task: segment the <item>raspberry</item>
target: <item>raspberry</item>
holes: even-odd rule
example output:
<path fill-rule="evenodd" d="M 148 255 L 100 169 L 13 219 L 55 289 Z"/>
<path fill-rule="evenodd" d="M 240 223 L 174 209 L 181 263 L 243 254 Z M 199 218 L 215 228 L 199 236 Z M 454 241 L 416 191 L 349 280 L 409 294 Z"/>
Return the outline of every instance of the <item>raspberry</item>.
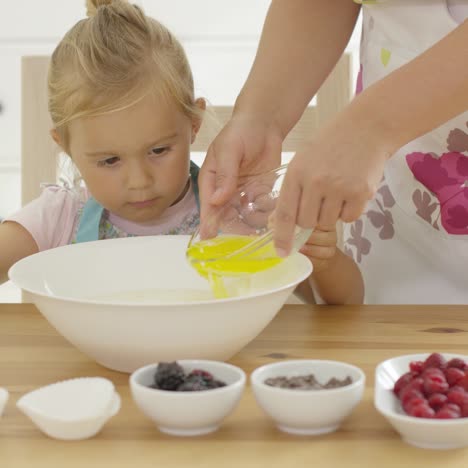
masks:
<path fill-rule="evenodd" d="M 411 361 L 409 365 L 410 371 L 416 373 L 416 374 L 420 374 L 422 372 L 424 363 L 423 361 Z"/>
<path fill-rule="evenodd" d="M 462 388 L 458 389 L 454 388 L 450 390 L 449 390 L 447 394 L 448 403 L 449 402 L 455 404 L 461 408 L 463 408 L 465 402 L 468 402 L 468 395 Z"/>
<path fill-rule="evenodd" d="M 411 382 L 415 375 L 410 372 L 408 372 L 404 374 L 395 382 L 393 392 L 398 396 L 403 388 L 408 384 Z"/>
<path fill-rule="evenodd" d="M 446 361 L 444 357 L 439 353 L 433 353 L 424 361 L 423 365 L 423 369 L 427 369 L 432 367 L 440 369 L 444 368 L 446 365 Z"/>
<path fill-rule="evenodd" d="M 447 401 L 447 396 L 443 394 L 439 393 L 434 393 L 428 398 L 428 402 L 429 406 L 435 410 L 437 410 L 443 406 Z"/>
<path fill-rule="evenodd" d="M 189 377 L 191 375 L 199 375 L 205 380 L 213 380 L 213 375 L 210 373 L 206 371 L 199 369 L 194 369 L 189 373 Z"/>
<path fill-rule="evenodd" d="M 461 417 L 468 417 L 468 400 L 467 403 L 466 401 L 461 409 Z"/>
<path fill-rule="evenodd" d="M 431 374 L 424 376 L 424 391 L 427 396 L 429 396 L 435 393 L 444 393 L 448 390 L 449 386 L 446 380 L 444 375 Z"/>
<path fill-rule="evenodd" d="M 450 410 L 458 414 L 458 417 L 462 416 L 461 415 L 461 410 L 459 406 L 453 403 L 446 403 L 443 408 L 445 407 L 445 408 Z"/>
<path fill-rule="evenodd" d="M 405 388 L 405 389 L 409 387 L 420 392 L 423 392 L 424 390 L 424 379 L 420 377 L 415 377 L 414 379 L 409 382 Z M 401 391 L 400 394 L 401 396 Z"/>
<path fill-rule="evenodd" d="M 451 389 L 448 390 L 452 391 L 463 392 L 465 391 L 464 388 L 459 385 L 455 385 L 449 388 Z"/>
<path fill-rule="evenodd" d="M 451 386 L 455 385 L 459 381 L 465 376 L 465 373 L 460 369 L 456 367 L 449 367 L 444 371 L 448 384 Z"/>
<path fill-rule="evenodd" d="M 409 400 L 413 399 L 414 398 L 424 398 L 424 394 L 416 389 L 412 388 L 411 387 L 409 383 L 400 393 L 400 400 L 402 405 L 405 406 Z"/>
<path fill-rule="evenodd" d="M 445 378 L 445 374 L 444 373 L 441 369 L 433 367 L 425 369 L 421 375 L 421 377 L 430 376 L 440 376 L 441 378 Z"/>
<path fill-rule="evenodd" d="M 447 368 L 457 368 L 462 370 L 466 370 L 467 366 L 465 362 L 462 359 L 458 358 L 453 358 L 447 362 Z"/>
<path fill-rule="evenodd" d="M 451 404 L 446 404 L 440 409 L 435 413 L 435 418 L 440 419 L 452 419 L 459 418 L 461 413 L 459 408 L 455 405 Z"/>
<path fill-rule="evenodd" d="M 461 386 L 465 391 L 468 391 L 468 371 L 465 371 L 465 373 L 464 377 L 457 381 L 457 386 Z"/>
<path fill-rule="evenodd" d="M 411 409 L 409 413 L 410 416 L 422 418 L 432 418 L 436 415 L 435 411 L 426 403 L 422 403 L 414 406 Z"/>
<path fill-rule="evenodd" d="M 403 410 L 404 410 L 406 414 L 410 414 L 413 408 L 413 407 L 418 406 L 422 404 L 426 404 L 427 406 L 427 400 L 423 397 L 413 396 L 413 397 L 406 400 L 405 404 L 402 404 Z"/>

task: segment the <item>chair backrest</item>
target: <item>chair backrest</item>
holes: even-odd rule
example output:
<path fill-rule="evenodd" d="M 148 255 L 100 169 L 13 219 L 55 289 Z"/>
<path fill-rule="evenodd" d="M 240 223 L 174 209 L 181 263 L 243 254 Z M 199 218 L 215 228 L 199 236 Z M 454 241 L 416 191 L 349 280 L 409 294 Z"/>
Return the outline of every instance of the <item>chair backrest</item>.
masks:
<path fill-rule="evenodd" d="M 47 107 L 46 81 L 49 56 L 25 56 L 22 60 L 22 163 L 21 175 L 22 191 L 22 206 L 38 196 L 40 192 L 40 184 L 44 182 L 53 183 L 57 180 L 57 157 L 59 153 L 59 149 L 53 142 L 49 132 L 52 126 Z M 308 106 L 301 119 L 288 135 L 283 145 L 283 151 L 288 152 L 296 151 L 300 143 L 316 129 L 348 103 L 351 97 L 351 57 L 346 53 L 340 60 L 318 93 L 316 99 L 316 106 Z M 205 121 L 192 148 L 193 152 L 202 152 L 206 151 L 215 134 Z M 227 121 L 233 111 L 231 106 L 214 106 L 214 111 L 221 125 Z"/>

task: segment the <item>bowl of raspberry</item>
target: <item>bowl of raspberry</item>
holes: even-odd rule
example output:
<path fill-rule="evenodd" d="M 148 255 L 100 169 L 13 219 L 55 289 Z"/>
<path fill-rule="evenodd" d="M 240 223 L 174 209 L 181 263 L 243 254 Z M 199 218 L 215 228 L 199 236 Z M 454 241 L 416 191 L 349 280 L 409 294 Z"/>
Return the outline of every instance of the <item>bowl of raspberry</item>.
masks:
<path fill-rule="evenodd" d="M 421 448 L 434 449 L 454 449 L 468 446 L 468 356 L 447 353 L 401 355 L 387 360 L 376 366 L 374 401 L 375 407 L 388 421 L 407 443 Z"/>
<path fill-rule="evenodd" d="M 132 396 L 136 404 L 145 415 L 153 421 L 161 432 L 177 436 L 196 436 L 210 433 L 218 429 L 222 422 L 236 407 L 242 395 L 246 381 L 246 375 L 241 369 L 228 363 L 206 360 L 180 360 L 171 362 L 162 362 L 148 365 L 137 370 L 130 376 L 130 387 Z"/>

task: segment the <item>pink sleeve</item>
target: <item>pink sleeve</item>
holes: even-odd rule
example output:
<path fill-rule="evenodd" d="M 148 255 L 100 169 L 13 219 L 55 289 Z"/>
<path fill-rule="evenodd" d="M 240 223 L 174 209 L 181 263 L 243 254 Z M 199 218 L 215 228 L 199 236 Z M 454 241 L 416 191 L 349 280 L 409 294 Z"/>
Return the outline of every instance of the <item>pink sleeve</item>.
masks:
<path fill-rule="evenodd" d="M 40 251 L 60 246 L 66 245 L 71 243 L 78 218 L 78 212 L 80 204 L 78 197 L 75 193 L 68 189 L 56 185 L 52 186 L 47 186 L 39 197 L 28 204 L 11 216 L 7 217 L 4 221 L 14 221 L 20 224 L 27 230 L 28 230 L 36 242 Z"/>

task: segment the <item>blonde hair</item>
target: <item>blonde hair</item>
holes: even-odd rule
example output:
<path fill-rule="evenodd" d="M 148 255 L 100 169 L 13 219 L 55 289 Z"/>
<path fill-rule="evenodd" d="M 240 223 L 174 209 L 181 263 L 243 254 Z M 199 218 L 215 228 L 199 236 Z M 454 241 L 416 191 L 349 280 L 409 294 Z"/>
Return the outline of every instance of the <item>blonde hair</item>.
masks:
<path fill-rule="evenodd" d="M 167 28 L 156 20 L 145 15 L 141 8 L 124 0 L 87 0 L 87 13 L 89 17 L 78 22 L 68 31 L 53 53 L 49 68 L 48 81 L 49 109 L 52 120 L 66 150 L 68 146 L 67 123 L 78 118 L 103 114 L 127 108 L 153 91 L 164 99 L 172 99 L 189 118 L 201 118 L 200 109 L 196 106 L 192 73 L 183 47 Z"/>

